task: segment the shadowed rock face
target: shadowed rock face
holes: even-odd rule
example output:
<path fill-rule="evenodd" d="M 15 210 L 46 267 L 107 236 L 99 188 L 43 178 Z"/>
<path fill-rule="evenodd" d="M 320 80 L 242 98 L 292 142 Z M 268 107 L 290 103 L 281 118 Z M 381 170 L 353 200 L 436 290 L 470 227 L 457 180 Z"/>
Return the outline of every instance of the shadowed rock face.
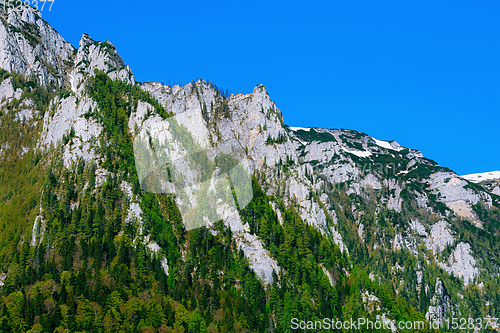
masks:
<path fill-rule="evenodd" d="M 449 313 L 452 309 L 450 302 L 450 297 L 442 281 L 438 278 L 436 282 L 435 291 L 433 296 L 431 300 L 431 304 L 426 315 L 427 319 L 432 322 L 437 322 L 441 325 L 443 325 L 444 320 Z"/>

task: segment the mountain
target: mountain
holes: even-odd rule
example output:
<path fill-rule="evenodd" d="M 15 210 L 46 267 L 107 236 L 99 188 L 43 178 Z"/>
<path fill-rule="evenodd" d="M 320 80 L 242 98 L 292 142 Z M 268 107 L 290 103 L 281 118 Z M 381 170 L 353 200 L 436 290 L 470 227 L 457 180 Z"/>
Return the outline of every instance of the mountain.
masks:
<path fill-rule="evenodd" d="M 423 156 L 421 152 L 353 130 L 290 127 L 263 85 L 256 86 L 251 94 L 230 94 L 209 81 L 199 80 L 183 86 L 136 82 L 133 73 L 109 41 L 99 42 L 84 34 L 75 50 L 32 7 L 9 8 L 1 7 L 0 160 L 0 279 L 1 291 L 0 332 L 284 332 L 303 331 L 325 318 L 344 322 L 361 318 L 385 323 L 388 331 L 419 331 L 396 326 L 401 320 L 427 322 L 420 331 L 433 331 L 426 320 L 448 327 L 454 318 L 474 319 L 474 328 L 500 329 L 491 319 L 500 311 L 499 255 L 500 195 L 490 185 L 476 182 L 479 177 L 462 176 Z M 185 166 L 180 175 L 153 163 L 167 147 L 172 164 Z M 222 174 L 226 162 L 248 173 L 249 186 L 238 187 L 232 169 Z M 203 227 L 190 227 L 186 221 L 196 213 L 203 218 Z M 210 195 L 222 188 L 228 190 L 211 207 Z M 246 201 L 241 198 L 249 190 L 251 195 Z M 143 139 L 146 150 L 137 150 Z M 206 196 L 196 196 L 204 187 Z M 357 331 L 374 331 L 359 326 Z M 224 159 L 228 152 L 240 152 Z M 214 215 L 204 216 L 213 207 Z"/>
<path fill-rule="evenodd" d="M 469 181 L 477 184 L 481 184 L 482 186 L 493 194 L 500 195 L 500 171 L 495 171 L 491 172 L 473 174 L 468 174 L 461 177 Z"/>

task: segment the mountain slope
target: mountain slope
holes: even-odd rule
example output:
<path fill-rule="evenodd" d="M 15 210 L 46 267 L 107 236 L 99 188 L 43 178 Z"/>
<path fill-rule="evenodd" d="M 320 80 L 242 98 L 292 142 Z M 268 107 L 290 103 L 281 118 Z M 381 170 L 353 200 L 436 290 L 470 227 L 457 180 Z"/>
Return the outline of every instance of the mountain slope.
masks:
<path fill-rule="evenodd" d="M 494 172 L 480 173 L 461 176 L 465 179 L 476 184 L 480 184 L 490 192 L 497 195 L 500 195 L 500 171 L 492 171 Z"/>
<path fill-rule="evenodd" d="M 352 130 L 290 127 L 262 84 L 250 94 L 226 94 L 213 83 L 199 80 L 182 87 L 138 82 L 110 42 L 100 43 L 84 34 L 76 51 L 28 6 L 19 13 L 2 11 L 0 53 L 3 57 L 0 90 L 0 277 L 2 288 L 1 331 L 22 332 L 104 331 L 158 332 L 291 332 L 292 318 L 349 320 L 361 317 L 396 322 L 400 320 L 436 320 L 443 324 L 446 317 L 481 318 L 495 315 L 500 308 L 498 228 L 500 221 L 500 197 L 494 192 L 422 156 L 420 152 Z M 174 119 L 192 144 L 207 150 L 217 147 L 236 147 L 245 153 L 253 196 L 248 205 L 225 210 L 219 220 L 191 231 L 185 226 L 179 192 L 152 193 L 145 190 L 137 171 L 133 141 L 143 133 L 165 133 Z M 177 141 L 169 153 L 185 158 L 190 166 L 197 157 L 185 156 L 187 148 Z M 215 156 L 206 155 L 215 164 Z"/>

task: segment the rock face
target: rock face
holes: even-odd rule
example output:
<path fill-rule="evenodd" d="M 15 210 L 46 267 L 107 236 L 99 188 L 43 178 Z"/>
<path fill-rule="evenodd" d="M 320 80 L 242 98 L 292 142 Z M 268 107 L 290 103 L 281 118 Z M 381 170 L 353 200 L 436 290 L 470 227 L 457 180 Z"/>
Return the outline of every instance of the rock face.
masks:
<path fill-rule="evenodd" d="M 236 147 L 245 151 L 249 162 L 248 167 L 251 173 L 262 167 L 264 161 L 261 157 L 267 154 L 271 156 L 277 153 L 270 147 L 264 152 L 260 150 L 265 147 L 265 135 L 277 137 L 287 133 L 281 125 L 275 111 L 265 133 L 259 133 L 258 125 L 266 122 L 261 110 L 275 108 L 264 89 L 257 87 L 253 94 L 245 96 L 241 95 L 228 97 L 227 110 L 231 115 L 231 119 L 219 118 L 217 107 L 221 102 L 216 89 L 204 82 L 199 82 L 182 87 L 176 86 L 171 88 L 152 83 L 142 84 L 143 89 L 153 94 L 166 110 L 172 110 L 178 124 L 186 128 L 191 137 L 195 139 L 200 148 L 209 151 L 211 146 L 226 147 Z M 221 214 L 227 226 L 231 228 L 235 242 L 241 248 L 248 259 L 250 265 L 261 279 L 267 283 L 272 283 L 273 270 L 278 275 L 279 270 L 276 260 L 270 257 L 269 251 L 265 250 L 260 239 L 256 236 L 249 234 L 249 225 L 243 225 L 234 205 L 230 205 L 222 209 Z M 145 112 L 150 106 L 140 104 L 137 113 L 130 118 L 129 128 L 137 133 L 154 133 L 153 137 L 162 142 L 166 140 L 162 137 L 168 130 L 170 125 L 167 121 L 156 118 L 145 118 Z M 184 159 L 181 143 L 173 143 L 169 152 L 170 157 L 173 161 Z M 197 176 L 195 171 L 188 171 L 189 167 L 185 165 L 182 171 L 182 179 L 195 185 Z M 179 194 L 177 191 L 178 203 L 180 207 L 190 200 L 189 196 L 181 196 L 179 201 Z M 219 122 L 214 134 L 210 124 L 210 120 Z M 165 125 L 158 127 L 161 122 Z"/>
<path fill-rule="evenodd" d="M 471 206 L 480 201 L 491 207 L 492 199 L 490 195 L 484 192 L 478 192 L 472 188 L 468 188 L 468 182 L 459 178 L 455 173 L 439 172 L 430 176 L 429 184 L 433 194 L 437 194 L 439 198 L 438 200 L 444 203 L 457 215 L 470 221 L 479 228 L 482 228 L 482 222 L 477 217 Z"/>
<path fill-rule="evenodd" d="M 22 5 L 16 10 L 1 5 L 0 12 L 3 18 L 0 23 L 0 68 L 10 72 L 16 72 L 50 87 L 63 87 L 75 91 L 83 89 L 82 83 L 85 77 L 92 76 L 95 69 L 106 71 L 112 78 L 134 83 L 135 79 L 129 68 L 117 53 L 113 45 L 109 41 L 102 43 L 93 41 L 88 35 L 84 34 L 77 49 L 63 39 L 47 22 L 43 20 L 39 11 L 31 7 Z"/>
<path fill-rule="evenodd" d="M 71 90 L 80 95 L 84 90 L 85 86 L 84 84 L 86 79 L 94 75 L 95 70 L 105 71 L 111 78 L 120 80 L 131 83 L 135 83 L 135 79 L 130 69 L 119 55 L 113 45 L 108 41 L 103 43 L 94 41 L 85 33 L 79 43 L 79 47 L 73 61 L 75 65 L 72 70 L 68 73 L 68 79 Z"/>
<path fill-rule="evenodd" d="M 472 252 L 470 244 L 461 242 L 456 247 L 446 263 L 439 263 L 442 268 L 448 272 L 462 279 L 463 279 L 465 285 L 467 285 L 473 281 L 475 277 L 479 274 L 479 270 L 476 266 L 477 260 L 472 256 Z"/>
<path fill-rule="evenodd" d="M 14 88 L 12 84 L 12 78 L 8 78 L 3 81 L 2 82 L 0 86 L 0 95 L 2 98 L 2 106 L 9 103 L 10 102 L 14 99 L 18 99 L 21 97 L 22 93 L 22 89 L 18 89 L 14 91 Z"/>
<path fill-rule="evenodd" d="M 450 302 L 450 298 L 444 285 L 440 279 L 438 278 L 436 282 L 435 291 L 433 296 L 431 300 L 431 304 L 426 315 L 427 320 L 434 322 L 438 322 L 441 328 L 442 327 L 444 320 L 451 309 Z"/>
<path fill-rule="evenodd" d="M 122 180 L 106 163 L 106 157 L 100 148 L 106 147 L 104 125 L 98 118 L 103 112 L 88 90 L 89 79 L 96 75 L 96 70 L 106 73 L 111 79 L 121 81 L 152 97 L 147 101 L 139 101 L 128 109 L 128 122 L 123 128 L 133 141 L 142 135 L 156 134 L 156 139 L 166 140 L 171 123 L 159 114 L 158 105 L 169 113 L 213 163 L 216 155 L 208 153 L 216 147 L 229 147 L 243 152 L 247 170 L 271 199 L 270 206 L 282 226 L 286 227 L 286 208 L 296 211 L 301 220 L 332 241 L 347 261 L 370 262 L 366 268 L 373 280 L 388 282 L 400 294 L 406 293 L 423 304 L 430 299 L 427 315 L 427 319 L 442 321 L 459 295 L 449 295 L 444 284 L 456 277 L 465 287 L 481 283 L 483 277 L 493 274 L 500 268 L 499 259 L 483 256 L 491 250 L 474 243 L 471 234 L 494 233 L 492 216 L 498 213 L 500 188 L 494 178 L 471 185 L 472 177 L 462 177 L 426 158 L 417 150 L 404 147 L 393 141 L 383 141 L 353 130 L 291 127 L 285 125 L 283 116 L 263 85 L 256 86 L 251 94 L 224 95 L 213 83 L 200 80 L 184 86 L 169 86 L 154 82 L 136 83 L 133 74 L 110 42 L 97 42 L 84 34 L 76 50 L 66 42 L 32 8 L 25 8 L 19 13 L 2 13 L 4 19 L 0 23 L 0 63 L 4 70 L 20 73 L 50 87 L 57 87 L 61 93 L 55 95 L 44 114 L 29 97 L 21 101 L 15 115 L 16 121 L 30 123 L 41 128 L 35 149 L 41 153 L 61 152 L 62 168 L 73 173 L 80 163 L 93 166 L 96 187 L 115 185 L 127 197 L 123 214 L 125 222 L 138 225 L 138 234 L 132 243 L 143 242 L 152 256 L 161 255 L 164 249 L 144 232 L 144 214 L 141 198 L 134 190 L 134 183 Z M 241 218 L 235 203 L 218 211 L 226 227 L 231 229 L 235 250 L 241 250 L 251 267 L 265 285 L 269 285 L 284 272 L 270 248 Z M 23 97 L 24 88 L 15 89 L 11 77 L 0 82 L 0 106 L 4 107 Z M 43 238 L 44 218 L 42 210 L 31 230 L 33 247 Z M 172 144 L 171 156 L 192 162 L 181 145 Z M 362 295 L 363 301 L 373 303 L 371 309 L 378 312 L 378 298 L 367 291 Z M 187 183 L 196 185 L 196 174 L 187 166 L 183 175 Z M 331 286 L 335 285 L 336 275 L 321 265 L 321 269 Z M 11 147 L 9 142 L 0 142 L 0 158 Z M 168 275 L 169 263 L 163 258 L 159 261 Z M 178 207 L 182 206 L 179 193 L 169 187 L 170 193 L 176 193 Z M 206 225 L 213 234 L 218 233 L 209 220 Z M 436 281 L 434 295 L 430 297 L 432 286 L 430 281 Z M 80 202 L 71 202 L 71 210 L 78 206 Z"/>
<path fill-rule="evenodd" d="M 46 113 L 43 122 L 43 126 L 42 137 L 40 141 L 40 146 L 47 149 L 51 144 L 55 145 L 62 140 L 64 136 L 73 131 L 74 139 L 66 144 L 64 155 L 64 163 L 66 168 L 70 169 L 72 165 L 81 157 L 86 161 L 92 161 L 95 157 L 95 153 L 93 147 L 98 144 L 97 139 L 102 130 L 102 125 L 91 119 L 86 119 L 84 115 L 97 107 L 96 103 L 86 96 L 77 102 L 77 97 L 70 96 L 64 99 L 57 99 L 53 101 L 53 106 L 54 114 Z"/>
<path fill-rule="evenodd" d="M 41 17 L 40 12 L 28 6 L 23 5 L 19 11 L 6 8 L 2 5 L 0 9 L 3 18 L 0 23 L 0 68 L 12 72 L 18 72 L 29 78 L 33 78 L 46 85 L 63 86 L 67 84 L 68 70 L 72 62 L 74 48 L 67 42 L 46 22 Z"/>
<path fill-rule="evenodd" d="M 454 238 L 449 229 L 449 224 L 444 220 L 442 220 L 432 226 L 430 233 L 426 239 L 425 244 L 435 255 L 443 251 L 446 247 L 446 246 L 450 245 L 454 243 Z"/>
<path fill-rule="evenodd" d="M 498 185 L 493 186 L 493 189 L 491 191 L 492 193 L 497 195 L 500 196 L 500 185 L 496 184 Z"/>
<path fill-rule="evenodd" d="M 500 171 L 494 171 L 492 172 L 473 174 L 461 176 L 461 178 L 465 179 L 473 183 L 480 184 L 491 193 L 495 194 L 500 196 Z"/>
<path fill-rule="evenodd" d="M 338 215 L 345 215 L 347 210 L 357 225 L 358 242 L 366 242 L 375 251 L 385 252 L 387 243 L 392 251 L 409 251 L 414 257 L 423 258 L 418 287 L 426 295 L 431 287 L 423 277 L 426 267 L 432 259 L 446 272 L 461 279 L 465 285 L 473 283 L 480 273 L 475 255 L 469 243 L 456 241 L 455 218 L 464 219 L 479 228 L 483 228 L 483 223 L 472 207 L 481 202 L 491 209 L 495 203 L 487 192 L 472 188 L 456 174 L 445 170 L 426 158 L 418 151 L 403 147 L 394 142 L 381 141 L 355 131 L 312 128 L 295 128 L 284 125 L 281 112 L 271 100 L 263 86 L 257 86 L 250 95 L 232 95 L 222 100 L 215 87 L 206 82 L 199 81 L 182 87 L 178 86 L 170 87 L 155 83 L 143 83 L 141 88 L 150 93 L 168 110 L 176 115 L 202 147 L 226 144 L 244 149 L 249 162 L 250 171 L 257 175 L 261 185 L 269 195 L 281 198 L 286 206 L 292 205 L 297 208 L 302 219 L 330 237 L 344 253 L 350 253 L 344 226 L 339 224 Z M 228 222 L 252 267 L 264 281 L 271 282 L 268 278 L 271 272 L 279 273 L 280 269 L 257 237 L 248 233 L 248 229 L 234 218 Z M 385 210 L 406 216 L 407 226 L 390 238 L 382 227 L 370 225 L 369 241 L 362 221 L 371 208 L 375 212 Z M 435 295 L 428 310 L 430 320 L 442 320 L 450 310 L 450 297 L 446 292 L 442 281 L 438 280 Z M 342 207 L 332 195 L 335 191 L 340 191 L 363 202 L 363 206 Z M 144 116 L 147 108 L 139 106 L 131 126 L 137 131 L 146 120 Z M 394 271 L 404 275 L 408 268 L 396 263 Z M 368 204 L 376 197 L 377 204 Z M 405 285 L 401 279 L 400 287 Z"/>

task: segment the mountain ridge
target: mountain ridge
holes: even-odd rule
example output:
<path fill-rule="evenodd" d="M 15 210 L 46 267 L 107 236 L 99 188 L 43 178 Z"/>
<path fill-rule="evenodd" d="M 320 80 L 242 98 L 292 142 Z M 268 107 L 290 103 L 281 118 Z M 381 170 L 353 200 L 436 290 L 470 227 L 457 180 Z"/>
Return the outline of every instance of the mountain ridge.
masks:
<path fill-rule="evenodd" d="M 38 294 L 21 292 L 21 288 L 50 285 L 59 299 L 47 294 L 43 298 L 58 305 L 38 315 L 50 317 L 72 303 L 59 301 L 70 290 L 80 312 L 85 312 L 84 300 L 97 303 L 102 310 L 95 318 L 106 319 L 107 332 L 128 323 L 120 318 L 130 313 L 128 300 L 142 297 L 143 307 L 153 306 L 142 292 L 161 300 L 163 319 L 140 322 L 130 317 L 135 330 L 182 328 L 191 332 L 212 331 L 289 331 L 292 316 L 338 317 L 377 316 L 387 322 L 411 318 L 445 321 L 446 316 L 493 316 L 500 307 L 498 283 L 499 262 L 496 241 L 499 235 L 500 196 L 423 156 L 419 151 L 401 146 L 394 141 L 382 141 L 355 130 L 289 127 L 263 85 L 256 86 L 251 94 L 227 95 L 211 82 L 200 80 L 181 86 L 136 82 L 132 72 L 110 42 L 96 42 L 85 33 L 74 51 L 27 6 L 21 13 L 2 13 L 1 29 L 7 37 L 0 43 L 1 67 L 5 70 L 0 87 L 1 113 L 0 160 L 5 167 L 0 176 L 4 184 L 0 189 L 0 266 L 3 288 L 2 301 L 10 307 L 17 297 L 35 300 Z M 221 221 L 195 231 L 185 231 L 174 194 L 151 194 L 141 189 L 135 168 L 132 141 L 142 131 L 165 127 L 172 116 L 203 149 L 219 144 L 241 147 L 245 151 L 254 195 L 248 207 L 228 211 Z M 42 327 L 47 331 L 92 327 L 81 318 L 37 323 L 33 313 L 28 325 L 20 323 L 17 330 Z M 9 64 L 20 52 L 30 60 L 29 54 L 40 54 L 42 59 Z M 119 289 L 112 292 L 110 280 L 119 281 L 130 290 Z M 19 22 L 34 24 L 48 34 L 33 32 Z M 15 315 L 1 310 L 2 326 Z M 34 48 L 29 44 L 30 33 L 42 39 Z M 48 41 L 59 41 L 44 54 Z M 246 312 L 242 303 L 255 310 L 255 315 Z M 99 299 L 94 293 L 104 293 L 110 300 Z M 75 280 L 82 279 L 90 286 L 82 287 Z M 175 153 L 182 155 L 182 141 Z M 197 291 L 205 290 L 207 302 Z M 124 310 L 109 305 L 116 301 Z M 24 260 L 15 254 L 21 248 Z M 12 170 L 23 170 L 24 178 Z M 153 272 L 148 278 L 144 266 Z M 147 286 L 140 293 L 137 285 Z M 134 282 L 124 281 L 129 274 Z M 146 316 L 144 311 L 133 318 Z M 37 74 L 30 67 L 41 69 Z"/>

